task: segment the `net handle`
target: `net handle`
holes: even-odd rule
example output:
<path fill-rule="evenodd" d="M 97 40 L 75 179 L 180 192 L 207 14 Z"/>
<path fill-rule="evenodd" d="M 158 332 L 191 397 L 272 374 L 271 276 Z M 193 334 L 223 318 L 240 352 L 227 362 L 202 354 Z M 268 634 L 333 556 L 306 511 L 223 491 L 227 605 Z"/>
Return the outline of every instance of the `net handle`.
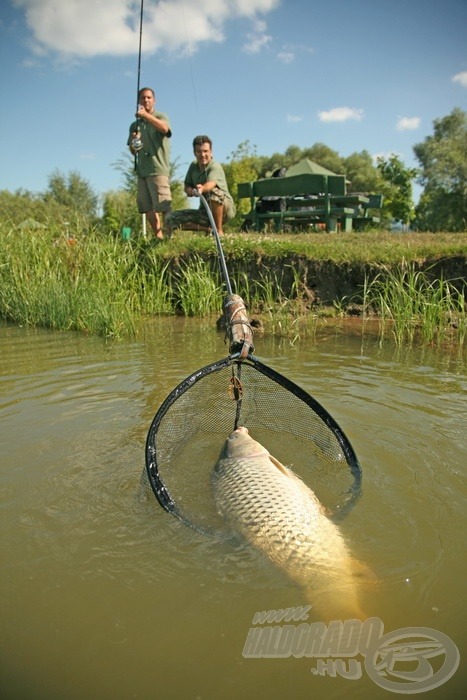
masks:
<path fill-rule="evenodd" d="M 215 238 L 220 267 L 224 278 L 224 281 L 228 294 L 224 301 L 224 315 L 229 336 L 230 342 L 230 354 L 239 353 L 240 359 L 246 359 L 250 353 L 254 353 L 253 334 L 249 319 L 246 313 L 246 308 L 242 298 L 239 295 L 233 294 L 221 241 L 217 229 L 210 207 L 204 196 L 200 192 L 199 197 L 205 209 Z"/>
<path fill-rule="evenodd" d="M 219 258 L 219 262 L 224 279 L 225 286 L 229 295 L 232 295 L 232 289 L 229 277 L 224 255 L 217 228 L 208 203 L 203 195 L 199 193 L 200 200 L 205 208 L 215 239 Z"/>
<path fill-rule="evenodd" d="M 243 300 L 239 295 L 231 294 L 224 299 L 224 315 L 229 336 L 230 342 L 230 351 L 231 355 L 238 353 L 241 360 L 245 359 L 254 352 L 253 337 L 253 333 Z"/>

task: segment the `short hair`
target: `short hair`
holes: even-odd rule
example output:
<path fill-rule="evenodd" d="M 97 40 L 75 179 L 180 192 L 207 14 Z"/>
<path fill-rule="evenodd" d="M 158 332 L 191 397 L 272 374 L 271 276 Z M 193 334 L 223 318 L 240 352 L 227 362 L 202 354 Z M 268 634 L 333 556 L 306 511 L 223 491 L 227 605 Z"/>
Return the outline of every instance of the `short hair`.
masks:
<path fill-rule="evenodd" d="M 198 135 L 200 136 L 196 136 L 193 140 L 193 150 L 194 150 L 196 146 L 202 146 L 205 142 L 206 144 L 207 142 L 212 150 L 212 140 L 206 135 Z"/>
<path fill-rule="evenodd" d="M 149 91 L 151 92 L 153 97 L 155 98 L 155 94 L 153 89 L 149 87 L 144 87 L 140 89 L 138 93 L 138 99 L 140 98 L 142 93 L 145 91 Z"/>

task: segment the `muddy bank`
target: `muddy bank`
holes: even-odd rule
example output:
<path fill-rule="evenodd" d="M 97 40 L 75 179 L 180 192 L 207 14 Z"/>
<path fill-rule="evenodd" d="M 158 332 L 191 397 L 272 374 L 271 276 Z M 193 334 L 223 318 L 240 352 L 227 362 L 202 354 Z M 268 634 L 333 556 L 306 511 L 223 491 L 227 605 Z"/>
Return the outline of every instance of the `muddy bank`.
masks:
<path fill-rule="evenodd" d="M 269 258 L 264 255 L 260 258 L 239 260 L 229 256 L 228 263 L 229 275 L 233 282 L 247 278 L 249 285 L 260 283 L 266 274 L 277 281 L 277 293 L 289 297 L 303 296 L 311 306 L 317 305 L 330 306 L 337 304 L 347 306 L 362 304 L 365 284 L 371 281 L 378 275 L 384 276 L 388 272 L 388 267 L 377 262 L 357 264 L 353 263 L 339 263 L 323 260 L 313 260 L 296 255 L 281 258 Z M 467 296 L 467 257 L 456 256 L 436 260 L 425 259 L 414 263 L 415 270 L 424 272 L 430 280 L 441 279 L 452 281 L 453 285 Z M 217 261 L 207 260 L 214 272 L 218 270 Z M 246 291 L 238 288 L 237 292 L 241 295 Z M 394 271 L 397 267 L 393 265 L 390 269 Z"/>

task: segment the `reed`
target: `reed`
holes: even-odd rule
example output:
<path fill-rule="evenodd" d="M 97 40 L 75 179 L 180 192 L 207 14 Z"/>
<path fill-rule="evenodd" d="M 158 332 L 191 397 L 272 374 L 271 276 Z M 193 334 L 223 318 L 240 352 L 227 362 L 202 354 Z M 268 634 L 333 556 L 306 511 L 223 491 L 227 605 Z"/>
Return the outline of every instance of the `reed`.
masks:
<path fill-rule="evenodd" d="M 14 323 L 90 333 L 112 338 L 136 335 L 141 319 L 157 315 L 181 313 L 190 316 L 206 317 L 221 312 L 225 291 L 219 271 L 217 250 L 211 237 L 182 234 L 160 244 L 136 237 L 126 241 L 83 226 L 71 239 L 64 227 L 52 222 L 44 229 L 20 231 L 0 222 L 0 318 Z M 346 270 L 357 262 L 362 270 L 373 270 L 379 265 L 379 275 L 366 277 L 363 292 L 363 307 L 366 315 L 375 310 L 380 318 L 381 337 L 394 337 L 397 344 L 442 346 L 447 343 L 463 345 L 467 334 L 466 310 L 462 284 L 420 270 L 413 256 L 423 261 L 423 254 L 439 256 L 440 238 L 393 238 L 380 234 L 352 236 L 247 236 L 235 234 L 224 237 L 223 244 L 234 290 L 244 298 L 249 314 L 260 315 L 265 333 L 281 336 L 292 341 L 315 336 L 322 314 L 301 273 L 303 261 L 341 261 Z M 460 251 L 465 243 L 465 236 L 447 238 L 445 249 L 461 260 Z M 395 264 L 393 258 L 404 247 L 412 254 Z M 344 313 L 344 303 L 336 305 L 335 313 Z M 380 251 L 370 258 L 370 243 Z"/>
<path fill-rule="evenodd" d="M 403 263 L 398 269 L 386 269 L 371 281 L 365 283 L 364 297 L 367 310 L 371 307 L 380 317 L 380 333 L 383 338 L 391 333 L 397 345 L 406 344 L 410 346 L 420 343 L 440 346 L 456 338 L 459 345 L 464 343 L 466 332 L 465 298 L 451 281 L 442 278 L 430 279 L 429 269 L 423 272 L 417 269 L 414 263 Z"/>
<path fill-rule="evenodd" d="M 177 296 L 177 306 L 185 316 L 205 316 L 222 311 L 222 305 L 224 294 L 218 273 L 213 273 L 200 257 L 195 256 L 188 262 L 182 262 L 178 270 L 173 273 L 176 282 Z"/>
<path fill-rule="evenodd" d="M 237 287 L 250 312 L 261 316 L 264 333 L 287 339 L 293 344 L 300 339 L 314 337 L 316 333 L 318 316 L 307 309 L 302 297 L 303 286 L 299 271 L 292 266 L 286 265 L 280 276 L 275 270 L 263 267 L 258 280 L 254 280 L 243 270 L 236 278 Z M 286 269 L 290 271 L 292 278 L 290 295 L 283 292 L 283 279 Z"/>
<path fill-rule="evenodd" d="M 122 245 L 120 241 L 90 231 L 72 239 L 53 228 L 52 229 L 21 233 L 14 231 L 3 232 L 0 250 L 0 318 L 20 324 L 64 330 L 77 330 L 110 338 L 136 334 L 136 323 L 145 313 L 172 312 L 169 291 L 163 286 L 164 272 L 163 261 L 159 260 L 156 265 L 147 267 L 140 265 L 140 250 L 136 247 Z"/>

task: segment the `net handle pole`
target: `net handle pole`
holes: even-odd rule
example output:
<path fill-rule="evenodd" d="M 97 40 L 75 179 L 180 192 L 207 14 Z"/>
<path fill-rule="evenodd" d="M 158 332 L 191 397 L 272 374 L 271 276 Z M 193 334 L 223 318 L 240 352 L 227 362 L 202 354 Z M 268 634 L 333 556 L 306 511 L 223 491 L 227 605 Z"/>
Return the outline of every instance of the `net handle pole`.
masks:
<path fill-rule="evenodd" d="M 239 295 L 231 294 L 224 299 L 224 315 L 230 339 L 230 351 L 232 355 L 238 352 L 241 360 L 246 359 L 250 354 L 254 352 L 253 335 L 252 329 L 243 300 Z"/>
<path fill-rule="evenodd" d="M 219 262 L 228 294 L 232 296 L 232 289 L 229 277 L 224 255 L 216 225 L 213 218 L 211 210 L 204 196 L 200 192 L 199 196 L 202 203 L 205 208 L 215 239 L 219 258 Z"/>
<path fill-rule="evenodd" d="M 223 251 L 216 225 L 214 221 L 210 207 L 204 196 L 200 192 L 199 197 L 205 209 L 215 238 L 219 261 L 228 295 L 224 302 L 224 314 L 230 339 L 230 353 L 240 352 L 240 359 L 245 359 L 254 350 L 252 329 L 247 315 L 244 303 L 241 297 L 233 294 Z"/>

